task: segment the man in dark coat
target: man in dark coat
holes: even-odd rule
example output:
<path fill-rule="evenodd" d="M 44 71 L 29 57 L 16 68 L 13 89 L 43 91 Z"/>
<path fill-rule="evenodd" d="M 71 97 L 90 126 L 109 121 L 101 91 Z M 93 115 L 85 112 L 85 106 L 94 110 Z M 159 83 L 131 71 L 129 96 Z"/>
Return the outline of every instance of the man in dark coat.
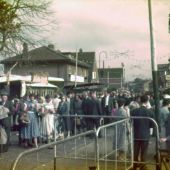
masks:
<path fill-rule="evenodd" d="M 10 144 L 10 140 L 11 124 L 11 117 L 12 113 L 14 110 L 13 104 L 12 102 L 8 100 L 8 93 L 6 92 L 2 92 L 1 95 L 1 100 L 0 105 L 1 105 L 8 109 L 9 110 L 8 115 L 9 116 L 0 120 L 0 126 L 1 124 L 4 128 L 6 132 L 7 136 L 7 146 L 11 145 Z"/>
<path fill-rule="evenodd" d="M 107 90 L 104 91 L 104 95 L 101 100 L 102 115 L 107 116 L 111 116 L 111 114 L 113 107 L 113 99 L 110 95 L 109 91 Z M 104 121 L 105 125 L 106 124 L 110 122 L 110 118 L 105 118 Z"/>
<path fill-rule="evenodd" d="M 91 107 L 90 108 L 91 102 L 91 98 L 89 97 L 89 93 L 86 91 L 84 91 L 83 94 L 82 103 L 82 107 L 83 115 L 88 116 L 92 114 L 90 109 Z M 90 120 L 91 122 L 91 118 L 87 117 L 85 117 L 84 120 L 84 125 L 86 128 L 86 130 L 90 130 L 91 127 L 89 125 Z"/>
<path fill-rule="evenodd" d="M 133 110 L 132 115 L 134 118 L 133 118 L 134 142 L 134 158 L 135 164 L 134 162 L 133 170 L 136 170 L 139 165 L 140 169 L 141 170 L 146 170 L 148 169 L 146 165 L 146 164 L 135 163 L 139 161 L 138 159 L 140 156 L 140 161 L 145 163 L 148 149 L 150 134 L 150 129 L 152 126 L 152 121 L 146 118 L 153 118 L 153 112 L 149 109 L 147 108 L 147 104 L 149 99 L 147 95 L 143 95 L 142 97 L 141 95 L 141 107 Z M 135 119 L 135 117 L 146 117 L 144 118 L 137 118 Z"/>
<path fill-rule="evenodd" d="M 98 128 L 100 124 L 100 119 L 99 115 L 100 117 L 102 113 L 101 108 L 101 104 L 99 100 L 98 100 L 96 96 L 96 92 L 94 91 L 93 90 L 90 94 L 90 98 L 91 96 L 89 103 L 89 114 L 90 112 L 92 116 L 97 116 L 92 118 L 91 118 L 89 122 L 89 128 L 91 129 Z"/>

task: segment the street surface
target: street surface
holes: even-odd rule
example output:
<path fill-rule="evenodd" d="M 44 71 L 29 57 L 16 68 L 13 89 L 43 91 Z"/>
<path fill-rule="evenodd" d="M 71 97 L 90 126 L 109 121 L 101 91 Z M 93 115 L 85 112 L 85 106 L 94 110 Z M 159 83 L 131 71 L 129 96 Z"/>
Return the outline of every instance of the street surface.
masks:
<path fill-rule="evenodd" d="M 39 170 L 49 170 L 53 169 L 54 150 L 52 149 L 44 149 L 37 154 L 37 153 L 32 154 L 27 156 L 21 160 L 22 162 L 21 164 L 20 162 L 18 167 L 17 165 L 17 170 L 30 170 L 34 169 Z M 18 139 L 17 132 L 12 132 L 11 138 L 11 142 L 12 144 L 9 149 L 8 152 L 2 153 L 0 156 L 0 170 L 10 170 L 13 163 L 17 156 L 22 152 L 26 150 L 25 148 L 18 146 Z M 73 160 L 67 159 L 57 158 L 57 170 L 77 170 L 86 170 L 90 169 L 87 167 L 91 166 L 94 166 L 94 161 L 90 161 L 85 159 L 84 160 Z M 71 145 L 71 143 L 64 145 L 59 144 L 57 147 L 57 156 L 61 156 L 62 157 L 65 153 L 67 157 L 68 156 L 76 157 L 75 156 L 74 148 L 71 147 L 74 146 L 74 141 Z M 154 159 L 153 159 L 155 152 L 155 144 L 153 140 L 154 139 L 151 139 L 150 144 L 148 156 L 148 162 L 150 162 L 154 163 Z M 93 160 L 94 157 L 93 153 L 94 151 L 94 143 L 93 139 L 89 139 L 87 140 L 88 150 L 88 156 L 89 154 Z M 81 154 L 85 155 L 84 150 L 80 147 L 78 147 L 77 150 L 77 156 L 76 154 L 77 159 L 81 158 Z M 77 146 L 81 146 L 84 141 L 80 139 L 75 142 L 77 142 Z M 107 166 L 107 170 L 111 169 L 111 166 L 113 169 L 113 163 L 108 163 Z M 102 144 L 104 141 L 102 138 L 98 141 Z M 104 168 L 104 163 L 100 166 Z M 104 150 L 101 145 L 101 150 Z M 34 168 L 37 166 L 39 168 Z M 67 155 L 69 153 L 72 153 L 68 155 Z M 109 142 L 108 145 L 110 145 Z"/>

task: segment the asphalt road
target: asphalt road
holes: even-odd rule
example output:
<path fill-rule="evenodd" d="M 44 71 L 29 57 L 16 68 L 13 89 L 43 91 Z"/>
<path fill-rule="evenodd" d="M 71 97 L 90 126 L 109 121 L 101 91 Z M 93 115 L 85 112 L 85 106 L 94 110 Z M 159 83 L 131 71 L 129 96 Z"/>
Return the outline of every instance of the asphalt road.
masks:
<path fill-rule="evenodd" d="M 58 157 L 57 160 L 58 169 L 57 170 L 61 169 L 62 170 L 82 169 L 83 170 L 83 167 L 88 170 L 88 167 L 94 165 L 94 161 L 87 161 L 86 157 L 93 159 L 95 158 L 94 151 L 95 148 L 94 143 L 94 139 L 88 138 L 88 136 L 85 140 L 85 138 L 78 138 L 77 140 L 67 142 L 65 145 L 61 144 L 60 143 L 57 147 L 57 152 L 56 152 Z M 17 168 L 17 170 L 32 170 L 36 168 L 34 167 L 39 167 L 35 169 L 42 169 L 48 170 L 53 169 L 54 151 L 53 149 L 45 149 L 41 151 L 40 152 L 28 155 L 22 159 Z M 11 137 L 11 145 L 9 148 L 8 152 L 2 153 L 1 152 L 0 159 L 0 170 L 10 170 L 13 163 L 17 156 L 24 151 L 29 149 L 25 149 L 24 147 L 18 146 L 18 139 L 17 132 L 12 132 Z M 150 142 L 149 149 L 148 158 L 148 162 L 150 162 L 154 163 L 155 147 L 155 143 L 153 137 Z M 101 156 L 104 151 L 105 153 L 104 139 L 100 137 L 99 142 L 101 154 Z M 113 140 L 111 136 L 109 136 L 108 139 L 107 143 L 107 147 L 108 153 L 112 148 L 112 140 Z M 78 160 L 63 159 L 59 158 L 64 156 L 67 157 L 71 158 L 70 157 L 78 159 Z M 88 150 L 85 149 L 84 145 L 88 145 Z M 77 148 L 75 150 L 75 141 L 76 143 Z M 74 168 L 70 166 L 74 164 Z M 108 168 L 111 165 L 107 164 Z M 65 169 L 61 167 L 66 167 Z M 113 163 L 112 166 L 113 168 Z"/>

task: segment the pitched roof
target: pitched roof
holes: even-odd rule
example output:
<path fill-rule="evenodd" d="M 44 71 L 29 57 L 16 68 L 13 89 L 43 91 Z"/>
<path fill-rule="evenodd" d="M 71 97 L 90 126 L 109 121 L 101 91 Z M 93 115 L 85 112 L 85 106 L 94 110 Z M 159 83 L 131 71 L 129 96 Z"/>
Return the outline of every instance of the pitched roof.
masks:
<path fill-rule="evenodd" d="M 26 55 L 23 54 L 19 55 L 9 58 L 2 60 L 1 63 L 7 63 L 19 61 L 28 61 L 28 60 L 36 62 L 39 61 L 52 61 L 52 62 L 54 61 L 61 62 L 65 61 L 71 63 L 76 63 L 76 61 L 75 59 L 65 55 L 58 50 L 56 51 L 45 46 L 44 46 L 37 48 L 30 51 L 28 51 L 27 55 Z M 86 63 L 81 61 L 78 61 L 78 65 L 85 66 L 85 67 L 89 67 L 90 66 Z"/>
<path fill-rule="evenodd" d="M 25 55 L 23 54 L 8 58 L 2 61 L 5 62 L 14 62 L 22 60 L 23 61 L 32 60 L 30 61 L 49 60 L 64 59 L 66 59 L 66 56 L 62 55 L 63 54 L 58 51 L 51 50 L 51 49 L 45 46 L 43 46 L 38 48 L 37 48 L 30 51 L 29 51 L 27 55 Z"/>
<path fill-rule="evenodd" d="M 79 60 L 88 64 L 92 65 L 94 63 L 95 59 L 95 52 L 78 52 L 78 60 Z M 68 56 L 70 55 L 74 57 L 75 59 L 76 57 L 76 52 L 63 52 L 65 53 L 61 53 Z"/>

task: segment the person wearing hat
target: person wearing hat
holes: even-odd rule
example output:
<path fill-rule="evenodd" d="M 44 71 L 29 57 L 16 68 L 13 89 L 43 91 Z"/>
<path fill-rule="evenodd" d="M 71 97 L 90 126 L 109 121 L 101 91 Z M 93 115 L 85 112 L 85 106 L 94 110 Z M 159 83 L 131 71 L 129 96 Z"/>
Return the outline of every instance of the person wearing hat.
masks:
<path fill-rule="evenodd" d="M 1 100 L 0 105 L 5 107 L 7 111 L 8 108 L 8 117 L 4 118 L 0 120 L 0 126 L 1 124 L 4 128 L 7 135 L 7 148 L 10 144 L 10 140 L 11 126 L 11 118 L 12 112 L 14 109 L 12 102 L 8 100 L 8 93 L 6 92 L 1 92 Z"/>

